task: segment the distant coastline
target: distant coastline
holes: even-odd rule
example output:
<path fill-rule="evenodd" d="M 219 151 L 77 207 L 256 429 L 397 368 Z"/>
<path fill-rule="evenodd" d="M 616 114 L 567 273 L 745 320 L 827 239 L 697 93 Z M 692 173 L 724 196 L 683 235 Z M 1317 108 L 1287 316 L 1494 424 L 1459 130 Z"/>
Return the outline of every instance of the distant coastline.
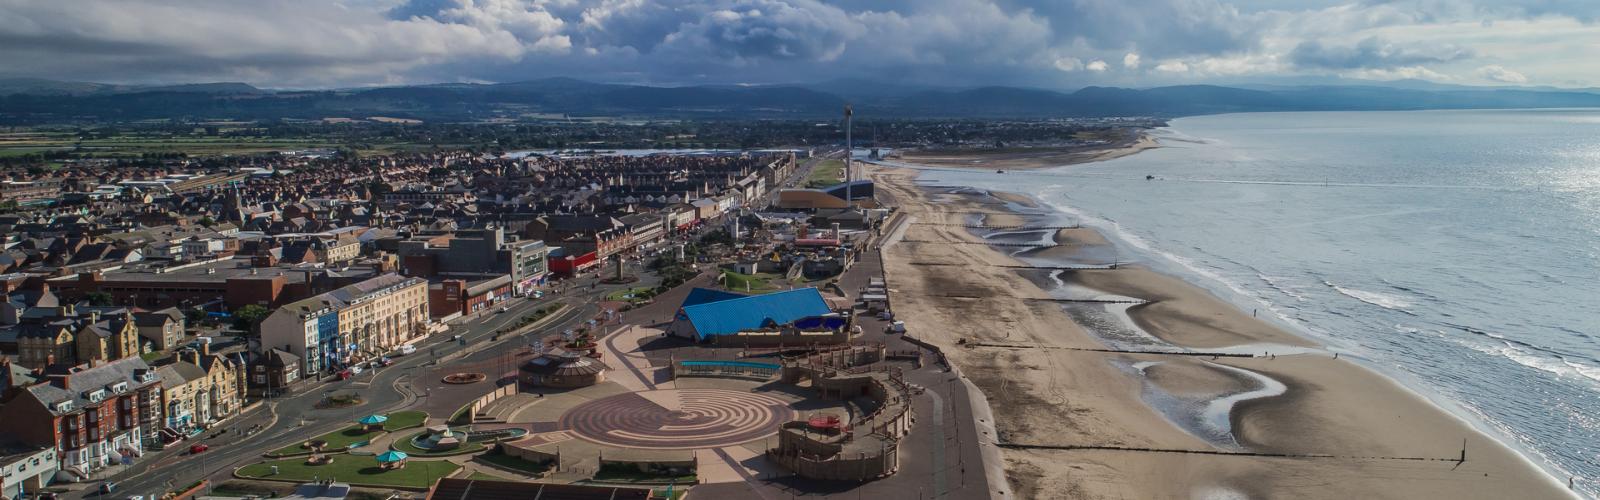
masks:
<path fill-rule="evenodd" d="M 1018 170 L 1032 170 L 1108 160 L 1131 155 L 1160 146 L 1147 129 L 1130 128 L 1124 129 L 1115 138 L 1104 143 L 1076 146 L 1021 147 L 999 148 L 965 148 L 911 149 L 900 152 L 900 159 L 906 163 L 929 166 L 959 168 Z"/>

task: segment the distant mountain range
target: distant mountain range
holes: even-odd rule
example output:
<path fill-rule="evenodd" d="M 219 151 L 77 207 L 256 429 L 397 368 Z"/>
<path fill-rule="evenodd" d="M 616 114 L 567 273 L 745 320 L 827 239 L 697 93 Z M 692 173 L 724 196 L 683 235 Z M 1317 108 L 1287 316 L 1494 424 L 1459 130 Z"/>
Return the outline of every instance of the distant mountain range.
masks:
<path fill-rule="evenodd" d="M 1173 86 L 1143 89 L 1088 87 L 1069 92 L 1013 87 L 944 88 L 891 85 L 859 80 L 841 80 L 805 85 L 664 87 L 597 83 L 567 78 L 552 78 L 522 82 L 490 84 L 443 84 L 332 90 L 263 90 L 244 83 L 211 83 L 165 86 L 137 86 L 30 79 L 0 79 L 0 123 L 23 124 L 164 119 L 215 119 L 260 120 L 379 116 L 437 121 L 476 121 L 492 119 L 543 118 L 560 115 L 639 118 L 814 119 L 836 116 L 847 102 L 862 116 L 906 118 L 1022 118 L 1139 116 L 1171 117 L 1235 112 L 1600 107 L 1600 91 L 1477 87 L 1411 84 L 1388 86 L 1367 85 Z"/>

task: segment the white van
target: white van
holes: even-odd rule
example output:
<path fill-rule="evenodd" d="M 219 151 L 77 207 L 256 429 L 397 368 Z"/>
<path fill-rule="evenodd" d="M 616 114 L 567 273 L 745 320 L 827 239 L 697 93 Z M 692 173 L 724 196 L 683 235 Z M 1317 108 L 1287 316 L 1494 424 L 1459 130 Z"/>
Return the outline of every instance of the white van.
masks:
<path fill-rule="evenodd" d="M 416 352 L 416 347 L 411 344 L 407 344 L 399 347 L 397 351 L 399 355 L 407 355 L 412 354 Z"/>

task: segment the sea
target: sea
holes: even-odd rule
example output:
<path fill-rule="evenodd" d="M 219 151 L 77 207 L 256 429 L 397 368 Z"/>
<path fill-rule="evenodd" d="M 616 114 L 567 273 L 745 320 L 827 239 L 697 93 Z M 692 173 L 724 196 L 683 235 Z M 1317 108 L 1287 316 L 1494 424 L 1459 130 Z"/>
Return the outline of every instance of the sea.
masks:
<path fill-rule="evenodd" d="M 1103 231 L 1117 244 L 1116 261 L 1141 263 L 1181 276 L 1262 317 L 1266 317 L 1384 373 L 1517 449 L 1564 483 L 1573 477 L 1580 494 L 1600 498 L 1600 110 L 1553 109 L 1543 110 L 1257 113 L 1180 118 L 1153 132 L 1162 147 L 1119 159 L 1036 171 L 925 170 L 923 182 L 1027 193 L 1063 212 L 1060 216 Z"/>

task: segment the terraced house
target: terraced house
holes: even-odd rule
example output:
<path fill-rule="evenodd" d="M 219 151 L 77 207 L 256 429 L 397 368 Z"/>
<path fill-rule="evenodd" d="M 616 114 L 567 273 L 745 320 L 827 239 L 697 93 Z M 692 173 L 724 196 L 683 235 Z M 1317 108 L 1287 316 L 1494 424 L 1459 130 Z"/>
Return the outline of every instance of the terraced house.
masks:
<path fill-rule="evenodd" d="M 161 403 L 164 417 L 160 433 L 163 443 L 175 441 L 182 436 L 203 430 L 237 413 L 242 407 L 242 362 L 209 352 L 209 344 L 201 344 L 200 350 L 186 350 L 177 354 L 176 362 L 158 368 L 162 386 Z"/>
<path fill-rule="evenodd" d="M 107 362 L 98 362 L 67 368 L 58 366 L 44 371 L 42 382 L 21 388 L 13 399 L 0 408 L 0 419 L 7 434 L 28 445 L 53 447 L 57 453 L 62 471 L 77 479 L 87 478 L 93 472 L 113 463 L 128 463 L 142 455 L 146 437 L 152 436 L 159 423 L 161 379 L 157 372 L 138 357 Z"/>
<path fill-rule="evenodd" d="M 390 273 L 283 306 L 261 323 L 262 343 L 265 348 L 279 348 L 302 358 L 306 375 L 335 370 L 373 358 L 396 346 L 427 335 L 429 318 L 427 280 Z"/>
<path fill-rule="evenodd" d="M 44 311 L 42 317 L 28 319 L 18 327 L 18 362 L 24 366 L 39 367 L 54 364 L 74 365 L 94 361 L 107 361 L 138 356 L 141 352 L 140 337 L 132 314 L 126 310 L 116 310 L 104 315 L 97 309 L 79 311 L 76 306 L 70 304 Z"/>

